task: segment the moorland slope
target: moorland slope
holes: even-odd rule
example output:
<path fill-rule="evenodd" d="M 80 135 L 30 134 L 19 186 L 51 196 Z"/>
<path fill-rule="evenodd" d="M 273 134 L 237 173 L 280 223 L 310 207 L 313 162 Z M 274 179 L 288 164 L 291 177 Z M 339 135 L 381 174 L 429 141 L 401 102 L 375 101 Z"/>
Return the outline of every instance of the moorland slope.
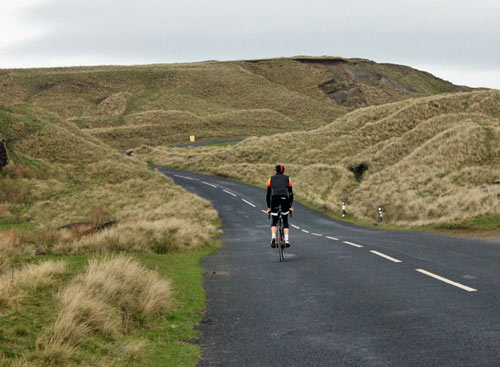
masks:
<path fill-rule="evenodd" d="M 377 205 L 384 205 L 386 221 L 393 224 L 414 226 L 455 222 L 478 216 L 491 216 L 497 222 L 500 203 L 498 186 L 492 183 L 500 178 L 500 91 L 481 91 L 468 93 L 439 95 L 360 109 L 339 118 L 327 126 L 311 131 L 286 133 L 269 137 L 252 137 L 232 147 L 193 148 L 143 147 L 138 150 L 145 158 L 159 164 L 225 176 L 259 185 L 263 184 L 278 162 L 285 165 L 289 174 L 294 176 L 297 196 L 336 213 L 342 200 L 347 200 L 350 212 L 356 217 L 371 220 L 376 219 Z"/>
<path fill-rule="evenodd" d="M 134 366 L 155 365 L 151 360 L 151 351 L 156 344 L 155 330 L 168 330 L 162 320 L 180 307 L 174 300 L 172 281 L 152 268 L 146 268 L 140 257 L 155 261 L 164 254 L 207 247 L 217 232 L 217 215 L 208 202 L 188 193 L 142 162 L 130 159 L 55 114 L 37 106 L 19 104 L 0 108 L 0 134 L 7 142 L 10 164 L 0 170 L 0 330 L 0 366 L 79 366 L 84 365 L 107 366 Z M 163 341 L 160 348 L 168 347 L 168 342 Z M 173 335 L 171 345 L 178 345 Z M 197 353 L 193 353 L 192 359 L 197 360 Z"/>
<path fill-rule="evenodd" d="M 426 73 L 402 65 L 380 64 L 368 60 L 358 59 L 296 57 L 298 58 L 261 60 L 119 67 L 115 66 L 40 69 L 0 70 L 0 105 L 29 104 L 56 114 L 63 120 L 70 122 L 113 147 L 123 150 L 141 145 L 170 145 L 188 142 L 189 135 L 196 135 L 199 141 L 227 138 L 268 135 L 285 131 L 308 130 L 324 126 L 343 114 L 357 108 L 448 92 L 470 91 L 469 88 L 457 86 Z"/>

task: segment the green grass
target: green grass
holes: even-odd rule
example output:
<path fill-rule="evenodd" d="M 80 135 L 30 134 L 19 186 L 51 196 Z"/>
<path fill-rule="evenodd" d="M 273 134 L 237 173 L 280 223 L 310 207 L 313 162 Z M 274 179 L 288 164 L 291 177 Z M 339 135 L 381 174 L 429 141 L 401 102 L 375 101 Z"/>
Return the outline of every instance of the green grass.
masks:
<path fill-rule="evenodd" d="M 205 307 L 205 296 L 202 284 L 201 260 L 219 247 L 219 242 L 213 242 L 209 247 L 192 251 L 184 251 L 161 255 L 153 254 L 135 254 L 142 263 L 158 272 L 164 277 L 170 279 L 174 290 L 175 308 L 167 317 L 158 317 L 143 327 L 133 328 L 125 337 L 127 342 L 145 341 L 146 345 L 142 349 L 133 359 L 119 362 L 118 366 L 170 367 L 195 366 L 200 357 L 200 347 L 192 342 L 201 334 L 193 328 L 201 322 Z M 54 323 L 58 307 L 56 295 L 62 284 L 54 284 L 31 291 L 20 307 L 0 314 L 0 364 L 7 367 L 15 360 L 30 354 L 36 356 L 36 340 L 43 330 Z M 78 360 L 74 363 L 82 363 L 98 360 L 106 354 L 113 345 L 112 341 L 101 336 L 85 342 L 79 349 Z M 51 256 L 39 257 L 35 261 L 64 260 L 69 267 L 61 283 L 66 284 L 76 275 L 83 271 L 91 257 L 86 255 L 78 256 Z"/>
<path fill-rule="evenodd" d="M 5 219 L 0 219 L 0 231 L 7 231 L 11 229 L 30 230 L 34 230 L 35 226 L 32 222 L 23 220 L 18 221 L 11 218 L 7 218 Z"/>
<path fill-rule="evenodd" d="M 492 215 L 478 216 L 470 218 L 457 222 L 436 226 L 435 229 L 440 230 L 460 230 L 483 231 L 488 231 L 500 229 L 500 214 L 494 214 Z"/>
<path fill-rule="evenodd" d="M 161 274 L 172 280 L 175 293 L 176 308 L 174 312 L 165 319 L 158 320 L 153 329 L 143 334 L 150 340 L 147 347 L 147 356 L 144 361 L 144 366 L 194 366 L 200 358 L 200 347 L 192 343 L 201 333 L 193 328 L 199 324 L 203 317 L 205 306 L 205 295 L 202 284 L 202 271 L 200 263 L 203 258 L 217 249 L 220 244 L 216 241 L 207 249 L 163 255 L 154 255 L 148 254 L 138 255 L 142 262 L 155 269 Z"/>
<path fill-rule="evenodd" d="M 54 284 L 41 287 L 35 290 L 29 289 L 28 295 L 19 306 L 7 311 L 0 312 L 0 362 L 2 366 L 9 366 L 9 363 L 28 354 L 36 354 L 36 340 L 43 330 L 55 321 L 55 315 L 57 315 L 57 302 L 55 298 L 60 284 Z M 65 282 L 77 273 L 82 270 L 89 258 L 85 256 L 60 257 L 46 256 L 46 257 L 30 258 L 31 262 L 40 262 L 48 260 L 64 260 L 68 265 L 68 270 L 64 278 Z"/>

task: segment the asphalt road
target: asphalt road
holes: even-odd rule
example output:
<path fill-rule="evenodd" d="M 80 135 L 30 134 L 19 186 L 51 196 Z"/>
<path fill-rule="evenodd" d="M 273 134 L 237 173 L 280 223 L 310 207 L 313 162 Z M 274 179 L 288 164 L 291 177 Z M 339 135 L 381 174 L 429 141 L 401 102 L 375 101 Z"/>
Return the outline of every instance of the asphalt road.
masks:
<path fill-rule="evenodd" d="M 215 140 L 198 142 L 175 145 L 171 147 L 196 147 L 209 145 L 218 144 L 238 142 L 242 141 L 246 138 L 232 138 L 234 139 L 229 139 Z"/>
<path fill-rule="evenodd" d="M 218 211 L 223 224 L 222 248 L 203 262 L 207 309 L 201 328 L 202 366 L 500 366 L 500 245 L 484 242 L 417 232 L 389 232 L 361 228 L 335 221 L 296 203 L 290 236 L 292 247 L 285 252 L 286 261 L 280 264 L 277 251 L 269 246 L 270 236 L 269 221 L 262 211 L 266 209 L 265 190 L 213 177 L 184 172 L 160 169 L 178 184 L 211 201 Z"/>

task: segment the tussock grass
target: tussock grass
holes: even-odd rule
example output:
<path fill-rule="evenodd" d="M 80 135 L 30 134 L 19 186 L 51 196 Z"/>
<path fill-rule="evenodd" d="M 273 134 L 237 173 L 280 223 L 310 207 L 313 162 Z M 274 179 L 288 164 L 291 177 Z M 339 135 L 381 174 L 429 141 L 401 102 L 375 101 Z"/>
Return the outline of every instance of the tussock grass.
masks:
<path fill-rule="evenodd" d="M 122 337 L 136 322 L 143 323 L 155 317 L 167 315 L 172 308 L 171 284 L 166 279 L 160 278 L 156 272 L 147 269 L 137 261 L 123 255 L 97 260 L 91 260 L 86 271 L 73 279 L 70 284 L 59 293 L 59 313 L 55 322 L 37 340 L 38 358 L 45 363 L 63 364 L 77 362 L 79 351 L 91 338 L 104 337 L 112 341 L 117 351 L 110 353 L 120 360 L 119 352 L 123 350 L 127 356 L 135 354 L 146 345 L 142 339 L 134 342 L 127 341 Z"/>
<path fill-rule="evenodd" d="M 35 289 L 39 287 L 53 283 L 62 275 L 66 272 L 66 264 L 63 262 L 47 261 L 40 264 L 27 265 L 7 273 L 0 275 L 0 309 L 13 307 L 22 301 L 29 289 Z"/>
<path fill-rule="evenodd" d="M 166 314 L 172 306 L 171 301 L 171 289 L 168 281 L 160 278 L 155 272 L 147 269 L 136 261 L 124 256 L 118 256 L 102 261 L 94 260 L 90 262 L 87 272 L 79 280 L 84 288 L 103 301 L 121 309 L 125 313 L 132 316 L 137 319 L 146 319 L 161 314 Z"/>
<path fill-rule="evenodd" d="M 294 180 L 295 189 L 299 197 L 333 212 L 338 212 L 342 200 L 347 199 L 349 213 L 368 221 L 376 219 L 377 205 L 383 205 L 385 210 L 384 222 L 414 226 L 449 223 L 473 217 L 499 213 L 499 203 L 493 181 L 500 176 L 500 94 L 497 90 L 429 97 L 357 110 L 338 119 L 329 125 L 313 131 L 289 133 L 268 137 L 250 138 L 231 147 L 178 149 L 159 147 L 143 147 L 137 150 L 139 156 L 155 163 L 230 177 L 262 186 L 277 162 L 283 163 Z M 368 169 L 358 181 L 349 169 L 362 163 L 369 165 Z"/>

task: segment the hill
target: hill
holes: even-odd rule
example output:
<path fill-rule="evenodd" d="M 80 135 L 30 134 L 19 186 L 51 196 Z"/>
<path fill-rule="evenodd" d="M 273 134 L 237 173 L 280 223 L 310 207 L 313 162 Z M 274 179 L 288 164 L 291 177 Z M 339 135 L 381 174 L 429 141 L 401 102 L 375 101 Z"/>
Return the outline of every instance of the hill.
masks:
<path fill-rule="evenodd" d="M 284 163 L 295 180 L 297 196 L 329 210 L 336 210 L 341 199 L 348 199 L 350 214 L 369 220 L 380 202 L 385 206 L 388 222 L 413 225 L 454 221 L 479 215 L 494 216 L 499 212 L 492 180 L 499 178 L 499 91 L 470 92 L 469 88 L 456 86 L 415 69 L 357 59 L 296 57 L 283 59 L 119 67 L 112 66 L 14 70 L 0 70 L 0 139 L 5 139 L 10 163 L 0 170 L 0 360 L 1 366 L 157 365 L 167 360 L 173 365 L 195 364 L 199 356 L 197 347 L 183 341 L 194 337 L 193 325 L 200 321 L 204 304 L 198 260 L 209 251 L 219 220 L 209 203 L 181 189 L 147 166 L 144 160 L 226 176 L 261 185 L 277 162 Z M 194 133 L 200 141 L 253 136 L 232 147 L 170 149 L 166 146 L 183 143 Z M 116 151 L 141 146 L 132 158 Z"/>
<path fill-rule="evenodd" d="M 138 150 L 145 158 L 159 164 L 225 176 L 262 186 L 276 163 L 283 163 L 294 179 L 298 197 L 331 211 L 337 212 L 342 200 L 347 199 L 351 215 L 369 221 L 375 219 L 378 205 L 384 205 L 385 221 L 393 224 L 414 226 L 458 222 L 478 216 L 489 216 L 497 227 L 500 201 L 497 197 L 499 190 L 493 181 L 500 179 L 500 91 L 481 91 L 468 93 L 433 96 L 355 110 L 324 127 L 311 131 L 287 133 L 268 137 L 253 137 L 231 147 L 207 148 L 189 148 L 143 147 Z"/>
<path fill-rule="evenodd" d="M 156 145 L 173 145 L 187 142 L 190 135 L 196 135 L 199 141 L 270 134 L 286 131 L 309 130 L 323 126 L 353 109 L 446 92 L 469 92 L 469 88 L 456 86 L 424 72 L 400 65 L 380 64 L 367 60 L 358 59 L 297 57 L 289 59 L 280 59 L 121 67 L 113 66 L 40 69 L 0 70 L 0 105 L 7 106 L 21 103 L 34 106 L 56 114 L 63 120 L 71 122 L 115 148 L 123 150 L 143 144 Z"/>
<path fill-rule="evenodd" d="M 79 366 L 83 365 L 130 366 L 158 365 L 151 358 L 152 350 L 177 350 L 177 354 L 196 361 L 197 353 L 177 342 L 195 336 L 192 327 L 200 320 L 203 304 L 189 304 L 190 315 L 184 315 L 183 297 L 201 297 L 201 281 L 192 276 L 186 280 L 189 291 L 173 291 L 173 287 L 184 287 L 182 282 L 172 283 L 186 271 L 200 272 L 197 266 L 198 259 L 217 233 L 217 215 L 208 202 L 185 191 L 159 173 L 152 171 L 145 163 L 131 160 L 47 109 L 31 105 L 18 104 L 0 108 L 0 136 L 6 140 L 10 163 L 0 170 L 0 330 L 0 365 L 5 366 Z M 170 334 L 166 315 L 171 315 L 183 329 Z M 176 269 L 176 262 L 182 263 L 185 270 Z M 168 340 L 157 340 L 158 331 Z M 188 249 L 192 255 L 182 255 Z"/>

